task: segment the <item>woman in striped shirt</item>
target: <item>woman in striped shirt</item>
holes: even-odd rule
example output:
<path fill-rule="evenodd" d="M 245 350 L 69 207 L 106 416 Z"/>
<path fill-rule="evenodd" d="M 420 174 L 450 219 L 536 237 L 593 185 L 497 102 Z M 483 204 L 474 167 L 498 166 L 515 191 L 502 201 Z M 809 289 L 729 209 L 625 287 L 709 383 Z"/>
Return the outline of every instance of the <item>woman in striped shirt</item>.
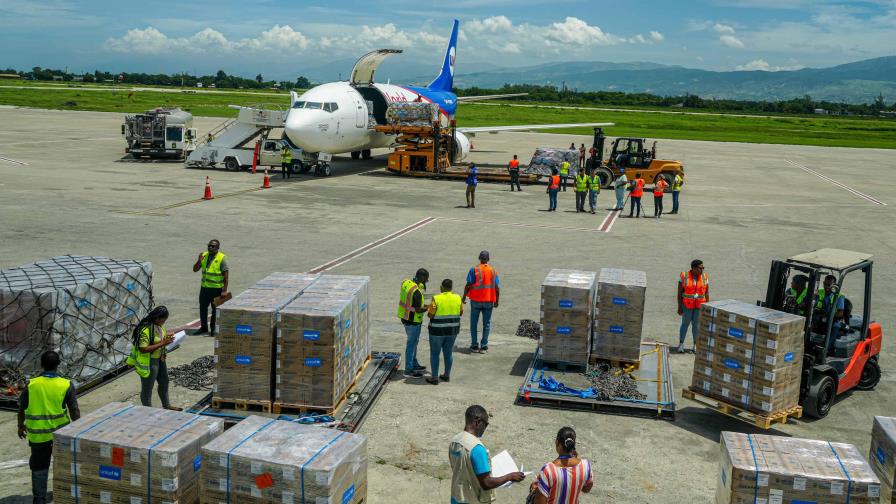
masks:
<path fill-rule="evenodd" d="M 570 427 L 563 427 L 557 434 L 555 447 L 558 454 L 557 459 L 544 465 L 530 489 L 534 498 L 530 501 L 536 504 L 578 504 L 581 494 L 590 492 L 593 486 L 593 478 L 591 462 L 583 458 L 579 458 L 576 449 L 576 432 Z"/>

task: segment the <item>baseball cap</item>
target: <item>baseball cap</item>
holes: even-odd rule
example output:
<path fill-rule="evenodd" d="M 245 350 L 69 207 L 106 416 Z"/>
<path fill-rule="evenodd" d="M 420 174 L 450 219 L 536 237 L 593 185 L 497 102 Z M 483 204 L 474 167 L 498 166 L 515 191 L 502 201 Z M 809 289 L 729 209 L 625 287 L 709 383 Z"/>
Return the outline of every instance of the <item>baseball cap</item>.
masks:
<path fill-rule="evenodd" d="M 486 250 L 484 250 L 480 252 L 479 257 L 480 260 L 489 260 L 490 256 L 488 251 Z"/>

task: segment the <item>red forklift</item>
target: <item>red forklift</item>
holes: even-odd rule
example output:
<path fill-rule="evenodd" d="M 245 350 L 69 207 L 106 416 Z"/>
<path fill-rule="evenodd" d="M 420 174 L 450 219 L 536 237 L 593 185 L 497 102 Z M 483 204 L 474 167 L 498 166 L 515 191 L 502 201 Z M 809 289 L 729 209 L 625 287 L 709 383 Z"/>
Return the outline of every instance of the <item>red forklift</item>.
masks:
<path fill-rule="evenodd" d="M 816 418 L 822 418 L 827 415 L 838 397 L 853 389 L 872 390 L 882 377 L 879 359 L 882 343 L 882 329 L 880 324 L 871 320 L 872 260 L 869 254 L 836 249 L 821 249 L 797 255 L 783 261 L 772 261 L 765 302 L 759 301 L 760 306 L 805 315 L 805 345 L 800 392 L 800 401 L 805 413 Z M 832 275 L 835 280 L 830 290 L 834 293 L 834 299 L 840 294 L 844 294 L 843 311 L 837 309 L 838 302 L 825 302 L 819 298 L 819 289 L 827 275 Z M 853 301 L 842 288 L 848 275 L 850 279 L 849 286 L 863 285 L 861 315 L 853 315 Z M 805 282 L 807 294 L 802 302 L 796 302 L 794 290 L 788 290 L 793 279 L 802 276 L 797 282 Z M 859 283 L 854 279 L 861 274 Z M 848 293 L 856 297 L 860 293 Z"/>

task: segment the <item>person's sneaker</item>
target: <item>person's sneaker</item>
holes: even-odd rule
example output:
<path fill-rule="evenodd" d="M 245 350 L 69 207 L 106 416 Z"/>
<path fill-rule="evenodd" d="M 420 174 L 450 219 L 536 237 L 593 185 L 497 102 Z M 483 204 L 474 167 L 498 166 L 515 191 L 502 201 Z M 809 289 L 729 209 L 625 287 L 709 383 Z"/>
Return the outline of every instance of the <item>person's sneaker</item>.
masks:
<path fill-rule="evenodd" d="M 428 377 L 426 378 L 426 382 L 433 385 L 437 385 L 439 384 L 439 380 L 438 378 Z"/>
<path fill-rule="evenodd" d="M 442 374 L 443 375 L 439 375 L 439 379 L 445 382 L 450 382 L 450 378 L 448 375 Z"/>
<path fill-rule="evenodd" d="M 481 353 L 487 353 L 488 351 L 488 346 L 482 346 L 479 351 Z"/>
<path fill-rule="evenodd" d="M 473 353 L 479 353 L 480 351 L 480 347 L 477 345 L 471 345 L 469 348 L 470 352 Z"/>
<path fill-rule="evenodd" d="M 697 353 L 696 352 L 696 347 L 693 347 L 689 349 L 688 348 L 687 352 L 693 354 Z"/>
<path fill-rule="evenodd" d="M 682 354 L 684 353 L 684 349 L 683 345 L 679 345 L 676 350 L 676 353 Z"/>
<path fill-rule="evenodd" d="M 419 365 L 415 365 L 417 366 L 414 366 L 414 370 L 417 371 L 421 372 L 426 370 L 427 369 L 426 366 Z"/>
<path fill-rule="evenodd" d="M 192 332 L 192 335 L 199 335 L 206 334 L 208 333 L 208 329 L 204 328 L 199 328 Z"/>
<path fill-rule="evenodd" d="M 423 377 L 422 373 L 418 371 L 406 371 L 402 374 L 404 378 L 414 379 Z"/>

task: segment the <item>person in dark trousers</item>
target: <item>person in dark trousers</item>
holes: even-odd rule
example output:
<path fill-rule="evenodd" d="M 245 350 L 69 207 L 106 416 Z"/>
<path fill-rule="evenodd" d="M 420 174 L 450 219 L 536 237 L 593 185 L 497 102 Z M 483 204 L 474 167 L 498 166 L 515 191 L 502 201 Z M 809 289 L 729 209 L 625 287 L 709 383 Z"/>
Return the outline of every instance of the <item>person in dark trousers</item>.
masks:
<path fill-rule="evenodd" d="M 463 303 L 460 296 L 452 292 L 453 284 L 452 279 L 444 279 L 441 284 L 441 293 L 433 297 L 427 313 L 430 320 L 429 327 L 429 336 L 431 367 L 431 375 L 426 381 L 431 384 L 438 385 L 439 381 L 449 382 L 453 361 L 453 350 L 455 341 L 460 330 L 461 318 L 463 314 Z M 440 355 L 444 355 L 444 374 L 439 375 L 439 361 Z"/>
<path fill-rule="evenodd" d="M 477 177 L 478 171 L 474 163 L 470 163 L 467 173 L 466 186 L 466 201 L 467 205 L 466 208 L 475 208 L 475 191 L 478 184 L 478 180 Z"/>
<path fill-rule="evenodd" d="M 580 145 L 579 152 L 579 166 L 580 170 L 584 170 L 586 167 L 586 149 L 583 143 Z"/>
<path fill-rule="evenodd" d="M 546 192 L 549 196 L 549 207 L 548 211 L 556 211 L 557 207 L 557 198 L 561 183 L 561 178 L 558 174 L 558 170 L 555 168 L 551 168 L 552 175 L 550 176 Z"/>
<path fill-rule="evenodd" d="M 470 322 L 471 342 L 470 353 L 487 353 L 491 319 L 493 309 L 499 307 L 500 287 L 500 279 L 498 273 L 489 263 L 490 255 L 487 250 L 482 250 L 478 257 L 480 263 L 469 270 L 461 302 L 465 304 L 468 297 L 471 302 Z M 478 325 L 481 314 L 483 320 L 481 346 L 477 338 Z"/>
<path fill-rule="evenodd" d="M 53 432 L 66 425 L 81 418 L 75 386 L 71 381 L 58 375 L 57 370 L 61 359 L 57 352 L 50 350 L 41 354 L 41 365 L 43 372 L 40 376 L 30 379 L 26 387 L 20 395 L 17 419 L 19 438 L 28 440 L 31 451 L 29 465 L 32 475 L 32 484 L 33 504 L 45 504 L 47 500 L 47 486 L 53 446 Z"/>
<path fill-rule="evenodd" d="M 521 188 L 519 182 L 519 177 L 520 173 L 519 168 L 519 161 L 516 153 L 508 164 L 508 169 L 510 176 L 510 184 L 511 192 L 514 192 L 514 185 L 517 190 L 521 192 Z"/>
<path fill-rule="evenodd" d="M 193 266 L 193 272 L 202 271 L 201 287 L 199 295 L 200 313 L 200 328 L 194 331 L 193 335 L 212 334 L 216 326 L 216 311 L 212 305 L 211 314 L 211 325 L 208 324 L 208 310 L 214 299 L 228 292 L 229 276 L 229 266 L 226 259 L 226 255 L 220 252 L 220 241 L 212 238 L 208 243 L 206 252 L 200 253 L 197 260 Z"/>
<path fill-rule="evenodd" d="M 576 213 L 585 212 L 584 206 L 588 192 L 588 178 L 583 170 L 579 170 L 574 179 L 574 187 L 576 202 Z"/>
<path fill-rule="evenodd" d="M 141 381 L 141 390 L 140 397 L 142 406 L 152 407 L 151 397 L 154 386 L 158 382 L 158 394 L 163 408 L 180 412 L 180 408 L 171 406 L 169 396 L 169 377 L 166 364 L 167 346 L 173 342 L 173 336 L 166 331 L 164 325 L 169 316 L 168 308 L 160 305 L 151 310 L 135 327 L 132 335 L 133 345 L 131 353 L 128 359 L 128 364 L 133 365 Z"/>
<path fill-rule="evenodd" d="M 404 359 L 405 365 L 404 378 L 421 378 L 426 367 L 419 364 L 416 354 L 421 331 L 423 318 L 427 308 L 424 303 L 424 293 L 429 276 L 428 270 L 420 267 L 412 279 L 407 279 L 402 282 L 397 314 L 403 325 L 407 338 Z"/>
<path fill-rule="evenodd" d="M 640 217 L 641 209 L 641 201 L 643 194 L 643 190 L 645 182 L 641 177 L 640 173 L 635 173 L 635 179 L 631 181 L 630 186 L 631 193 L 630 198 L 631 202 L 630 207 L 630 212 L 629 217 Z M 637 210 L 637 214 L 635 216 L 635 210 Z"/>
<path fill-rule="evenodd" d="M 284 144 L 283 149 L 281 153 L 281 178 L 286 179 L 290 178 L 291 174 L 292 157 L 292 153 L 290 147 Z"/>
<path fill-rule="evenodd" d="M 679 209 L 679 198 L 682 186 L 684 181 L 680 174 L 676 174 L 673 180 L 672 187 L 671 186 L 672 194 L 673 206 L 670 214 L 677 214 Z"/>
<path fill-rule="evenodd" d="M 660 177 L 655 183 L 653 192 L 654 200 L 654 218 L 661 218 L 663 211 L 663 203 L 664 191 L 668 184 L 664 178 Z"/>

